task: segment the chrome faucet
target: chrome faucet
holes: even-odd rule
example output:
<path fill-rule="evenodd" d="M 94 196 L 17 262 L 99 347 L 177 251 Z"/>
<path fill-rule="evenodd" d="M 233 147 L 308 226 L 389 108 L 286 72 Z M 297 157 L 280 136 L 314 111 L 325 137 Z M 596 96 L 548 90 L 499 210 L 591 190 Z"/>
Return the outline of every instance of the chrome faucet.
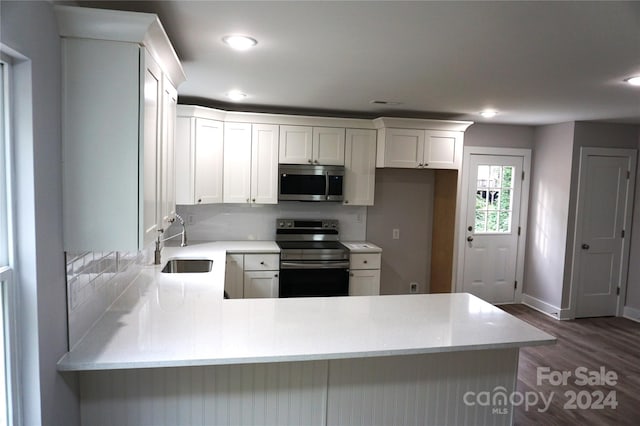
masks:
<path fill-rule="evenodd" d="M 173 223 L 177 217 L 179 222 L 182 227 L 182 231 L 169 237 L 161 238 L 161 236 L 164 232 L 164 229 L 159 229 L 157 238 L 155 242 L 154 259 L 154 264 L 157 265 L 161 264 L 161 243 L 174 238 L 181 235 L 181 242 L 180 246 L 183 247 L 187 246 L 187 236 L 185 223 L 183 219 L 180 215 L 176 214 L 174 219 L 171 219 L 170 222 Z"/>

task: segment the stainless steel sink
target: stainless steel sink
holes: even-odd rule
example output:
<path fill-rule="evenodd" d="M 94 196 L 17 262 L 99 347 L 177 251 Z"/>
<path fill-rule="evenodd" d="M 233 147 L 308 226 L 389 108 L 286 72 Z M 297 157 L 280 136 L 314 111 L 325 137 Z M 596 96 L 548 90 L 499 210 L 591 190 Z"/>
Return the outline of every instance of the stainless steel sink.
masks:
<path fill-rule="evenodd" d="M 163 273 L 203 273 L 210 272 L 212 268 L 213 261 L 204 259 L 170 259 L 162 270 Z"/>

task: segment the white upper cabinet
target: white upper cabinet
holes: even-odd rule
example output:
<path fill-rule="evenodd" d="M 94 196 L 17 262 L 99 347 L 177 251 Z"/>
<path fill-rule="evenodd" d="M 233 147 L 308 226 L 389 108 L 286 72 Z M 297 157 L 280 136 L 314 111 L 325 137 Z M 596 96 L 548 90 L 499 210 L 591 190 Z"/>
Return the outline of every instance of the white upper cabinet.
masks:
<path fill-rule="evenodd" d="M 224 203 L 243 203 L 276 204 L 278 191 L 278 168 L 279 126 L 267 124 L 233 123 L 227 122 L 225 126 L 224 139 L 224 184 L 223 197 Z"/>
<path fill-rule="evenodd" d="M 347 129 L 346 133 L 345 156 L 344 205 L 367 206 L 374 204 L 375 181 L 376 153 L 376 131 L 365 129 Z"/>
<path fill-rule="evenodd" d="M 386 128 L 385 167 L 411 168 L 415 168 L 423 166 L 425 130 Z"/>
<path fill-rule="evenodd" d="M 136 251 L 149 246 L 157 236 L 165 218 L 171 216 L 171 174 L 169 161 L 175 88 L 186 79 L 180 63 L 156 15 L 62 6 L 55 6 L 62 46 L 62 72 L 63 208 L 64 250 L 69 251 Z"/>
<path fill-rule="evenodd" d="M 251 202 L 262 204 L 277 204 L 278 200 L 278 163 L 279 141 L 279 126 L 267 124 L 252 124 L 251 174 Z"/>
<path fill-rule="evenodd" d="M 162 128 L 162 73 L 159 66 L 145 49 L 144 54 L 144 77 L 143 97 L 144 101 L 143 112 L 143 165 L 142 169 L 143 193 L 143 208 L 141 214 L 144 229 L 143 242 L 144 247 L 154 241 L 161 226 L 161 212 L 162 208 L 161 189 L 162 142 L 161 136 Z"/>
<path fill-rule="evenodd" d="M 223 144 L 223 122 L 204 118 L 197 118 L 185 116 L 178 116 L 177 123 L 175 156 L 176 190 L 176 204 L 184 205 L 222 203 L 222 166 Z"/>
<path fill-rule="evenodd" d="M 223 184 L 223 203 L 249 203 L 251 195 L 251 138 L 252 136 L 250 123 L 224 123 L 224 158 L 223 169 L 224 173 Z"/>
<path fill-rule="evenodd" d="M 409 119 L 384 117 L 373 120 L 378 129 L 377 167 L 414 168 L 453 169 L 461 169 L 464 131 L 473 123 L 465 121 L 456 121 Z"/>
<path fill-rule="evenodd" d="M 327 165 L 344 165 L 345 129 L 343 128 L 298 126 L 288 125 L 280 125 L 280 139 L 279 162 L 283 164 L 304 164 Z"/>
<path fill-rule="evenodd" d="M 441 169 L 457 169 L 461 167 L 463 148 L 463 132 L 458 132 L 431 130 L 425 130 L 425 137 L 424 162 L 425 167 Z"/>
<path fill-rule="evenodd" d="M 163 83 L 162 109 L 163 117 L 162 146 L 162 171 L 163 169 L 161 186 L 162 194 L 162 209 L 161 214 L 162 218 L 162 222 L 161 226 L 166 229 L 175 217 L 176 211 L 175 170 L 175 137 L 176 125 L 177 91 L 173 86 L 166 76 Z"/>
<path fill-rule="evenodd" d="M 311 164 L 313 156 L 313 128 L 305 126 L 298 126 L 280 125 L 280 132 L 279 157 L 279 162 L 283 164 Z"/>
<path fill-rule="evenodd" d="M 313 156 L 312 160 L 314 164 L 331 165 L 344 165 L 345 161 L 345 128 L 313 127 Z"/>

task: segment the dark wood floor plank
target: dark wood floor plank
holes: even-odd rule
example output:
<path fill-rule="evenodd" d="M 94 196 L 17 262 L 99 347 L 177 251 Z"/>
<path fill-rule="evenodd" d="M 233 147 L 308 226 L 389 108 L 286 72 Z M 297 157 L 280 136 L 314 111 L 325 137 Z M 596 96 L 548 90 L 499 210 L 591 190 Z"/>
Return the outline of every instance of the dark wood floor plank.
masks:
<path fill-rule="evenodd" d="M 538 412 L 543 404 L 527 409 L 523 406 L 516 407 L 514 415 L 514 424 L 519 426 L 540 425 L 627 425 L 631 426 L 640 425 L 640 324 L 618 317 L 591 318 L 568 321 L 559 321 L 523 305 L 502 305 L 501 308 L 513 315 L 557 337 L 558 341 L 555 345 L 522 348 L 520 352 L 517 389 L 520 392 L 540 392 L 547 397 L 553 392 L 554 397 L 547 412 Z M 568 410 L 564 406 L 568 399 L 564 392 L 571 391 L 577 392 L 586 391 L 591 394 L 599 390 L 606 394 L 613 389 L 616 393 L 618 405 L 616 409 L 606 408 L 601 410 L 589 409 Z M 619 377 L 616 386 L 579 386 L 575 383 L 574 370 L 582 365 L 590 370 L 599 370 L 602 365 L 607 371 L 615 371 Z M 569 371 L 573 373 L 566 385 L 553 386 L 546 382 L 538 385 L 537 380 L 538 367 L 549 367 L 551 371 Z"/>

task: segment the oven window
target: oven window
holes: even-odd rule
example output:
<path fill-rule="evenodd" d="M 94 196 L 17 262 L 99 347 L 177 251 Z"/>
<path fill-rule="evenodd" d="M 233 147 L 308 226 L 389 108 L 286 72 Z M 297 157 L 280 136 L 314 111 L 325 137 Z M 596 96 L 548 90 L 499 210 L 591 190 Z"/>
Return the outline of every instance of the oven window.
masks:
<path fill-rule="evenodd" d="M 311 175 L 289 174 L 281 174 L 280 181 L 280 193 L 284 195 L 325 195 L 325 175 Z"/>
<path fill-rule="evenodd" d="M 326 195 L 333 196 L 331 195 L 342 196 L 343 194 L 343 176 L 339 176 L 331 175 L 329 177 L 329 193 Z"/>
<path fill-rule="evenodd" d="M 279 292 L 279 297 L 283 298 L 290 297 L 307 297 L 348 296 L 349 282 L 348 269 L 280 269 Z"/>

